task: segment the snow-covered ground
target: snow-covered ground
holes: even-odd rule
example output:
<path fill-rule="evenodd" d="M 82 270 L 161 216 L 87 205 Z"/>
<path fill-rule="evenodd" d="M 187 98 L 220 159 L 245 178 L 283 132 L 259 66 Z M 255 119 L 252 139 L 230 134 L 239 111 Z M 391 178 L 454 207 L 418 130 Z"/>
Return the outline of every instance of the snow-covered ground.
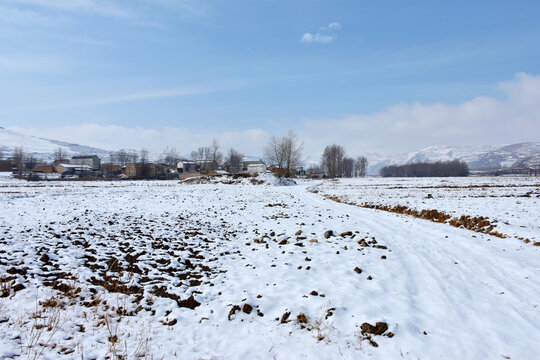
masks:
<path fill-rule="evenodd" d="M 107 358 L 202 359 L 506 359 L 540 359 L 540 282 L 540 248 L 511 237 L 503 239 L 411 217 L 326 200 L 325 192 L 364 202 L 387 202 L 420 206 L 430 192 L 429 207 L 459 214 L 478 214 L 510 222 L 505 232 L 538 239 L 539 210 L 538 181 L 522 178 L 416 179 L 365 179 L 334 182 L 302 181 L 295 186 L 244 183 L 182 184 L 178 182 L 26 182 L 0 178 L 0 340 L 0 358 L 97 359 Z M 466 187 L 484 184 L 518 185 L 514 187 Z M 511 198 L 525 191 L 532 191 L 529 197 Z M 363 323 L 386 323 L 371 329 Z M 440 184 L 456 184 L 456 188 L 439 188 Z M 515 216 L 502 219 L 506 212 Z"/>
<path fill-rule="evenodd" d="M 496 231 L 508 236 L 528 239 L 532 242 L 540 242 L 540 178 L 523 176 L 497 177 L 439 178 L 379 178 L 345 179 L 325 182 L 316 187 L 321 193 L 339 198 L 344 201 L 361 205 L 371 204 L 392 206 L 401 205 L 412 209 L 421 210 L 437 209 L 457 218 L 463 215 L 488 217 L 495 227 Z"/>

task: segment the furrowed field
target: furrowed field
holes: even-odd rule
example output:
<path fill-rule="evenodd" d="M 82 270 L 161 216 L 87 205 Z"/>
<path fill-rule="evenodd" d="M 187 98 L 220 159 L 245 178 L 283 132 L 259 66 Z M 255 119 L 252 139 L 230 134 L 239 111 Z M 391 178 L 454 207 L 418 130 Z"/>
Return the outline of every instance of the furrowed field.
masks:
<path fill-rule="evenodd" d="M 79 182 L 26 182 L 3 177 L 0 182 L 0 358 L 87 359 L 363 359 L 485 359 L 540 359 L 540 180 L 534 177 L 402 179 L 367 178 L 332 181 L 299 180 L 297 185 L 284 186 L 270 178 L 236 180 Z"/>

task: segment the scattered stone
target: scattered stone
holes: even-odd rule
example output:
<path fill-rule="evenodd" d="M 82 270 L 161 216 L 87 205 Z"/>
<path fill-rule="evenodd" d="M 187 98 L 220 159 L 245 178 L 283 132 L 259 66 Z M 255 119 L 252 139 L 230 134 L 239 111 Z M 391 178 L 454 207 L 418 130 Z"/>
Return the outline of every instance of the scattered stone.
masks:
<path fill-rule="evenodd" d="M 332 235 L 333 237 L 333 230 L 329 230 L 324 233 L 324 237 L 327 239 L 331 237 Z"/>
<path fill-rule="evenodd" d="M 371 275 L 367 277 L 367 280 L 372 280 L 372 276 Z"/>
<path fill-rule="evenodd" d="M 356 273 L 361 274 L 362 272 L 362 271 L 359 267 L 355 267 L 354 270 Z"/>
<path fill-rule="evenodd" d="M 253 308 L 251 305 L 246 303 L 246 304 L 243 305 L 242 311 L 247 314 L 250 314 L 252 312 Z"/>
<path fill-rule="evenodd" d="M 310 295 L 314 296 L 318 296 L 319 295 L 317 291 L 313 290 L 314 291 L 310 292 Z"/>
<path fill-rule="evenodd" d="M 345 231 L 347 232 L 343 232 L 339 235 L 342 237 L 351 236 L 353 234 L 352 231 Z"/>

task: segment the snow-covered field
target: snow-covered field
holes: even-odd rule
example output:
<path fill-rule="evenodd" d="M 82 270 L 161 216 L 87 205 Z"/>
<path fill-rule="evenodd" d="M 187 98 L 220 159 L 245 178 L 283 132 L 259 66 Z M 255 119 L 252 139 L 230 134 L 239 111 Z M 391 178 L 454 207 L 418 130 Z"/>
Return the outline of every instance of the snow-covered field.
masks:
<path fill-rule="evenodd" d="M 463 215 L 487 217 L 494 226 L 496 231 L 505 235 L 530 240 L 531 242 L 540 241 L 540 177 L 510 176 L 506 177 L 433 178 L 380 178 L 346 179 L 325 182 L 315 187 L 320 193 L 336 197 L 346 202 L 362 205 L 386 205 L 391 207 L 399 205 L 418 210 L 425 210 L 434 209 L 445 212 L 454 217 Z"/>
<path fill-rule="evenodd" d="M 540 247 L 517 240 L 517 236 L 539 241 L 539 181 L 533 178 L 391 179 L 370 178 L 338 181 L 302 181 L 295 186 L 241 183 L 117 182 L 55 182 L 31 183 L 2 178 L 0 184 L 0 358 L 91 359 L 115 358 L 194 359 L 540 359 Z M 327 200 L 325 194 L 359 203 L 398 204 L 421 208 L 435 208 L 448 213 L 490 216 L 507 239 L 402 215 Z"/>

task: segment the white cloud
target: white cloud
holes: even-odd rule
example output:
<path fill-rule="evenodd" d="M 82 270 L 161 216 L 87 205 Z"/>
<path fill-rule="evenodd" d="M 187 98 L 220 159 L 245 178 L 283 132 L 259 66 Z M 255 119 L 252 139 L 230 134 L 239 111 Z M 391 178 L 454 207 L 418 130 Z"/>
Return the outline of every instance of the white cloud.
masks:
<path fill-rule="evenodd" d="M 341 29 L 341 24 L 338 22 L 332 22 L 328 25 L 320 28 L 321 32 L 313 33 L 309 32 L 305 33 L 301 38 L 301 42 L 308 43 L 319 43 L 326 44 L 332 42 L 337 39 L 336 31 Z"/>
<path fill-rule="evenodd" d="M 306 33 L 301 37 L 301 42 L 310 43 L 329 43 L 335 40 L 335 37 L 330 35 L 323 35 L 319 33 L 314 34 L 310 33 Z"/>
<path fill-rule="evenodd" d="M 347 115 L 340 118 L 328 119 L 308 119 L 304 121 L 303 127 L 299 132 L 306 140 L 306 149 L 313 154 L 319 153 L 326 144 L 337 143 L 344 145 L 352 154 L 370 151 L 413 151 L 432 145 L 456 145 L 499 144 L 529 141 L 540 141 L 540 76 L 518 73 L 514 81 L 502 83 L 499 87 L 507 97 L 501 100 L 490 97 L 480 96 L 458 104 L 446 104 L 442 103 L 424 104 L 417 102 L 410 104 L 403 103 L 390 106 L 377 113 Z"/>
<path fill-rule="evenodd" d="M 331 22 L 328 26 L 329 29 L 338 30 L 342 29 L 341 28 L 341 24 L 338 22 Z"/>

